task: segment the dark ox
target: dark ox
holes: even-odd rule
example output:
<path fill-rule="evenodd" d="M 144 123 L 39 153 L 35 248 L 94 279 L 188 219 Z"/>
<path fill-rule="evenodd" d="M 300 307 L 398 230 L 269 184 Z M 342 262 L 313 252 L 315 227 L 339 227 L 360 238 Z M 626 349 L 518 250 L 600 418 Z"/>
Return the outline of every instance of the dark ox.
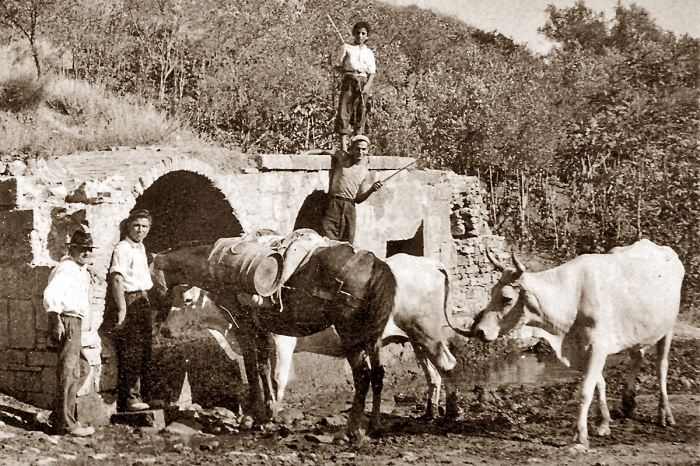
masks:
<path fill-rule="evenodd" d="M 672 249 L 642 239 L 630 246 L 614 248 L 607 254 L 582 255 L 558 267 L 540 273 L 529 273 L 513 253 L 514 268 L 506 267 L 486 252 L 497 269 L 503 274 L 491 291 L 491 301 L 472 326 L 473 335 L 488 340 L 493 340 L 521 325 L 527 325 L 542 328 L 548 341 L 563 363 L 584 373 L 580 394 L 580 411 L 574 439 L 588 448 L 587 413 L 597 386 L 601 420 L 596 429 L 597 435 L 608 435 L 610 418 L 605 395 L 605 383 L 602 372 L 608 355 L 627 350 L 632 361 L 623 396 L 623 412 L 630 417 L 635 407 L 635 378 L 641 366 L 645 348 L 655 344 L 657 352 L 657 373 L 659 380 L 658 421 L 663 426 L 674 424 L 667 394 L 666 382 L 669 350 L 674 326 L 679 310 L 684 267 Z"/>
<path fill-rule="evenodd" d="M 428 395 L 424 418 L 431 419 L 437 415 L 440 398 L 442 377 L 447 377 L 445 390 L 447 401 L 446 412 L 448 416 L 455 416 L 457 412 L 455 391 L 457 387 L 451 380 L 453 367 L 457 361 L 446 345 L 450 334 L 447 318 L 447 303 L 449 291 L 448 271 L 443 264 L 433 259 L 402 254 L 397 254 L 385 260 L 396 277 L 397 287 L 394 310 L 390 316 L 382 335 L 383 344 L 410 342 L 428 383 Z M 176 338 L 187 328 L 208 329 L 231 358 L 238 360 L 242 352 L 237 333 L 225 311 L 214 302 L 215 296 L 196 287 L 178 290 L 169 315 L 163 326 L 163 333 Z M 342 341 L 332 327 L 322 332 L 309 336 L 299 337 L 271 334 L 271 388 L 268 393 L 272 398 L 271 404 L 275 413 L 282 409 L 285 390 L 291 372 L 294 352 L 309 352 L 337 357 L 343 357 Z M 225 339 L 229 344 L 222 343 L 221 339 Z"/>

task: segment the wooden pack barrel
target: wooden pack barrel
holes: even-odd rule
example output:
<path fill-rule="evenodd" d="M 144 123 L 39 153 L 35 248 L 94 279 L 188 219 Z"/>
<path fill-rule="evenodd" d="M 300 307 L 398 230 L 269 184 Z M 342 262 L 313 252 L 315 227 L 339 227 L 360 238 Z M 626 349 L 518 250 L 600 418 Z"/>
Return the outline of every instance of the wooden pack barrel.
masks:
<path fill-rule="evenodd" d="M 267 245 L 253 241 L 249 241 L 238 238 L 221 238 L 215 245 L 210 254 L 208 266 L 210 277 L 223 285 L 236 290 L 265 297 L 273 294 L 280 284 L 283 266 L 283 256 Z"/>

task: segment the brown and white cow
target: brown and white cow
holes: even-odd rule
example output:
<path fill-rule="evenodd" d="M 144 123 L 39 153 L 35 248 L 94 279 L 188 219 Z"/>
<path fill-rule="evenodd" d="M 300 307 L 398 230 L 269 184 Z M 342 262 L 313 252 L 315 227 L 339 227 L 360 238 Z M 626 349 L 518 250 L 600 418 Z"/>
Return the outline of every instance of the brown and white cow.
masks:
<path fill-rule="evenodd" d="M 588 447 L 587 413 L 597 386 L 601 421 L 596 430 L 598 435 L 609 435 L 610 416 L 605 397 L 605 383 L 602 372 L 608 355 L 627 350 L 631 358 L 631 366 L 623 398 L 623 411 L 630 416 L 634 408 L 635 378 L 641 366 L 645 348 L 655 344 L 657 352 L 657 373 L 659 380 L 659 396 L 658 417 L 660 425 L 674 424 L 668 399 L 666 383 L 669 350 L 674 326 L 679 310 L 684 267 L 673 250 L 644 239 L 629 246 L 614 248 L 607 254 L 583 255 L 555 268 L 537 273 L 526 272 L 525 267 L 513 253 L 514 268 L 506 267 L 488 254 L 495 267 L 502 272 L 501 280 L 492 288 L 489 305 L 476 319 L 471 329 L 473 335 L 488 340 L 493 340 L 521 325 L 540 327 L 560 360 L 565 364 L 584 373 L 580 394 L 580 413 L 574 440 Z"/>

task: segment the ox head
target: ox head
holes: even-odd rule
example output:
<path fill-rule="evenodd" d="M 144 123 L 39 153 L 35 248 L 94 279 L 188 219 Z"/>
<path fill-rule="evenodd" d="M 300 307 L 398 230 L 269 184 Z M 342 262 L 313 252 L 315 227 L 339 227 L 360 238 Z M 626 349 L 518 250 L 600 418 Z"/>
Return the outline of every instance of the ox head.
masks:
<path fill-rule="evenodd" d="M 169 314 L 161 326 L 161 334 L 167 338 L 179 338 L 191 331 L 198 331 L 211 329 L 216 330 L 226 335 L 233 325 L 226 317 L 218 305 L 211 299 L 211 295 L 205 291 L 195 286 L 183 285 L 175 285 L 172 290 L 173 299 Z"/>
<path fill-rule="evenodd" d="M 491 297 L 488 305 L 476 318 L 470 331 L 474 336 L 491 341 L 502 335 L 506 334 L 523 323 L 527 313 L 537 306 L 535 298 L 523 285 L 523 277 L 526 271 L 525 267 L 515 254 L 511 254 L 515 268 L 507 267 L 496 259 L 487 247 L 486 252 L 487 256 L 497 270 L 501 272 L 501 277 L 498 283 L 492 288 L 490 293 Z"/>

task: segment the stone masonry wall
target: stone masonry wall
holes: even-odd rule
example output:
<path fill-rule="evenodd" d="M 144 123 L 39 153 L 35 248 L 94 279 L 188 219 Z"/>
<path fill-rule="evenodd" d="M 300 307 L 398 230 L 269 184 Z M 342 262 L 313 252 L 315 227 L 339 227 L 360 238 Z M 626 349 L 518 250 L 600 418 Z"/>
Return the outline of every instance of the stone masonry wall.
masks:
<path fill-rule="evenodd" d="M 66 250 L 65 242 L 82 223 L 91 229 L 96 246 L 94 263 L 90 268 L 92 279 L 91 317 L 83 322 L 84 349 L 91 364 L 91 374 L 80 394 L 109 391 L 116 386 L 116 362 L 110 340 L 100 329 L 104 315 L 107 272 L 113 248 L 120 239 L 120 224 L 134 206 L 148 207 L 157 219 L 148 238 L 160 247 L 175 246 L 174 239 L 210 239 L 207 235 L 215 226 L 202 227 L 198 222 L 211 218 L 231 218 L 230 235 L 268 227 L 287 234 L 296 228 L 317 226 L 328 185 L 329 156 L 262 154 L 250 165 L 221 172 L 194 156 L 169 149 L 145 149 L 75 154 L 28 167 L 13 166 L 13 176 L 0 176 L 0 323 L 0 390 L 40 407 L 49 407 L 56 389 L 56 354 L 47 348 L 47 321 L 43 306 L 42 293 L 51 270 Z M 463 316 L 473 316 L 488 301 L 488 290 L 497 277 L 483 253 L 485 241 L 497 250 L 503 249 L 503 238 L 492 235 L 488 228 L 482 188 L 477 179 L 434 170 L 406 170 L 397 175 L 367 201 L 357 207 L 358 223 L 356 245 L 384 258 L 388 251 L 419 253 L 443 261 L 451 272 L 452 309 Z M 385 179 L 412 160 L 404 158 L 370 157 L 370 169 L 378 179 Z M 177 191 L 179 196 L 166 205 L 159 204 L 159 196 L 148 196 L 148 189 L 158 182 L 163 192 Z M 189 210 L 200 214 L 195 221 L 182 205 L 190 198 Z M 219 196 L 223 201 L 213 202 Z"/>

